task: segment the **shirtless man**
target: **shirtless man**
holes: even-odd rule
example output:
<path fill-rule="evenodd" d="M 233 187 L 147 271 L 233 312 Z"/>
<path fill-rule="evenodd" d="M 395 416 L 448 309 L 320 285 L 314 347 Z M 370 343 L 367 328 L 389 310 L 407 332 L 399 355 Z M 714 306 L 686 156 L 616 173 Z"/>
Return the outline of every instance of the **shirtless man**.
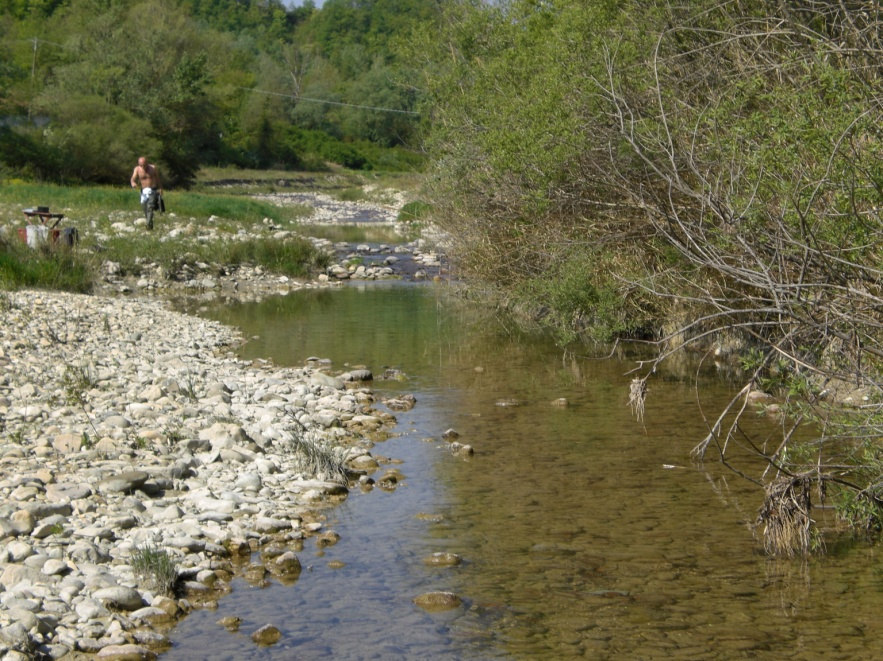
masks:
<path fill-rule="evenodd" d="M 149 230 L 153 229 L 154 212 L 159 206 L 159 197 L 162 193 L 162 186 L 158 171 L 155 165 L 148 163 L 146 156 L 140 156 L 130 181 L 132 188 L 137 188 L 140 184 L 141 196 L 141 202 Z"/>

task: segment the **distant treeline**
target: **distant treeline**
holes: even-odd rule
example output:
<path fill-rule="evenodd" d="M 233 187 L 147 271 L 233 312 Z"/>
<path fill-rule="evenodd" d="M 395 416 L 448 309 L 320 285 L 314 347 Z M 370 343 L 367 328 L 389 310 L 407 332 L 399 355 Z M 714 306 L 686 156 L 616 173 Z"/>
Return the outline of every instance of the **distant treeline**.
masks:
<path fill-rule="evenodd" d="M 431 0 L 327 0 L 320 10 L 310 3 L 289 9 L 278 0 L 146 0 L 137 3 L 118 0 L 0 0 L 0 171 L 19 176 L 65 182 L 117 183 L 128 176 L 136 155 L 145 154 L 162 164 L 170 179 L 179 185 L 189 185 L 201 164 L 262 168 L 321 169 L 331 162 L 357 169 L 413 169 L 421 165 L 418 102 L 414 73 L 397 47 L 416 25 L 436 21 L 437 3 Z"/>

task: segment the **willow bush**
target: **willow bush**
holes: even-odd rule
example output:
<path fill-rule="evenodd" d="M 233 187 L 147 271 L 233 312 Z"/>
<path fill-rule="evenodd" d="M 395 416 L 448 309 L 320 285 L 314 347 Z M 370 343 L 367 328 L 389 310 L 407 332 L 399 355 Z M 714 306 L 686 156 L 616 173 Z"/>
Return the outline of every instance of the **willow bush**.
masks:
<path fill-rule="evenodd" d="M 642 384 L 671 353 L 728 334 L 758 348 L 737 399 L 724 409 L 693 453 L 700 461 L 710 447 L 729 466 L 762 485 L 813 484 L 839 505 L 841 514 L 862 529 L 878 529 L 883 518 L 883 484 L 878 457 L 881 426 L 881 272 L 879 199 L 883 198 L 880 8 L 868 3 L 845 4 L 831 0 L 778 4 L 749 0 L 736 3 L 598 2 L 509 0 L 500 3 L 456 2 L 446 10 L 446 30 L 426 67 L 434 117 L 434 218 L 454 233 L 461 271 L 509 297 L 528 301 L 521 309 L 546 309 L 546 318 L 575 329 L 586 322 L 609 327 L 609 310 L 624 310 L 613 335 L 630 336 L 649 325 L 660 333 L 658 358 L 642 364 Z M 765 449 L 742 433 L 739 421 L 751 391 L 765 387 L 782 397 L 789 422 L 779 443 Z M 814 534 L 768 536 L 766 548 L 772 553 L 808 552 Z M 760 465 L 734 467 L 730 451 L 741 443 Z M 766 488 L 771 498 L 795 494 L 792 488 Z M 798 549 L 781 548 L 774 540 L 797 540 Z M 767 529 L 796 530 L 791 524 Z"/>

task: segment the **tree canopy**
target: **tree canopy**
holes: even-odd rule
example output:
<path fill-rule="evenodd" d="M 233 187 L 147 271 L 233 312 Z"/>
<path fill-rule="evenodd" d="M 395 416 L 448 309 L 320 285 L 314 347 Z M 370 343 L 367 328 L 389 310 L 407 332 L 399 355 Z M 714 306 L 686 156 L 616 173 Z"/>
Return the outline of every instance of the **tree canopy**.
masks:
<path fill-rule="evenodd" d="M 420 144 L 415 90 L 409 81 L 409 64 L 400 58 L 396 44 L 416 23 L 434 20 L 436 4 L 427 0 L 366 0 L 355 3 L 330 0 L 322 10 L 310 4 L 288 9 L 280 0 L 143 0 L 134 4 L 115 0 L 85 0 L 75 3 L 29 0 L 0 1 L 0 48 L 4 55 L 0 72 L 0 142 L 6 146 L 0 163 L 19 172 L 64 181 L 115 182 L 125 176 L 135 154 L 148 153 L 162 164 L 172 184 L 188 185 L 202 163 L 266 167 L 320 167 L 345 152 L 359 152 L 361 167 L 370 167 L 378 148 L 399 148 L 399 167 L 413 167 Z"/>

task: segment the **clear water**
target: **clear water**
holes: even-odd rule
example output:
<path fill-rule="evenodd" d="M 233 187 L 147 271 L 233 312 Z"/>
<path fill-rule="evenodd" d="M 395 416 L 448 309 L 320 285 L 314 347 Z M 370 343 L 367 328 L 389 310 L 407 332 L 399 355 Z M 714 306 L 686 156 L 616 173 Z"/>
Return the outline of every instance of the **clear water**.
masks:
<path fill-rule="evenodd" d="M 215 610 L 194 612 L 175 629 L 166 659 L 663 659 L 883 659 L 883 579 L 875 547 L 834 547 L 829 555 L 804 561 L 775 562 L 761 556 L 750 529 L 762 497 L 757 489 L 715 465 L 698 467 L 688 462 L 690 448 L 706 433 L 696 405 L 697 384 L 671 375 L 651 381 L 644 425 L 635 420 L 627 404 L 630 362 L 563 356 L 555 347 L 452 309 L 432 286 L 368 285 L 329 291 L 309 291 L 265 302 L 199 311 L 256 336 L 243 348 L 243 356 L 299 366 L 310 356 L 330 358 L 337 369 L 364 364 L 379 375 L 388 366 L 405 371 L 407 382 L 375 381 L 378 399 L 405 392 L 416 395 L 417 407 L 398 416 L 397 436 L 375 446 L 372 453 L 395 460 L 405 479 L 394 492 L 353 490 L 346 502 L 327 512 L 326 528 L 342 535 L 338 544 L 321 550 L 310 540 L 299 554 L 305 569 L 294 585 L 257 588 L 240 579 Z M 413 597 L 434 589 L 455 592 L 464 602 L 458 609 L 430 614 L 413 605 Z M 708 411 L 733 393 L 723 380 L 709 374 L 697 385 Z M 268 622 L 283 631 L 279 644 L 257 648 L 248 634 Z M 453 456 L 441 434 L 452 428 L 476 451 L 470 459 Z M 438 551 L 457 553 L 464 561 L 457 567 L 431 567 L 423 559 Z M 239 633 L 229 633 L 215 622 L 228 614 L 243 619 Z M 566 408 L 550 404 L 566 397 Z"/>

